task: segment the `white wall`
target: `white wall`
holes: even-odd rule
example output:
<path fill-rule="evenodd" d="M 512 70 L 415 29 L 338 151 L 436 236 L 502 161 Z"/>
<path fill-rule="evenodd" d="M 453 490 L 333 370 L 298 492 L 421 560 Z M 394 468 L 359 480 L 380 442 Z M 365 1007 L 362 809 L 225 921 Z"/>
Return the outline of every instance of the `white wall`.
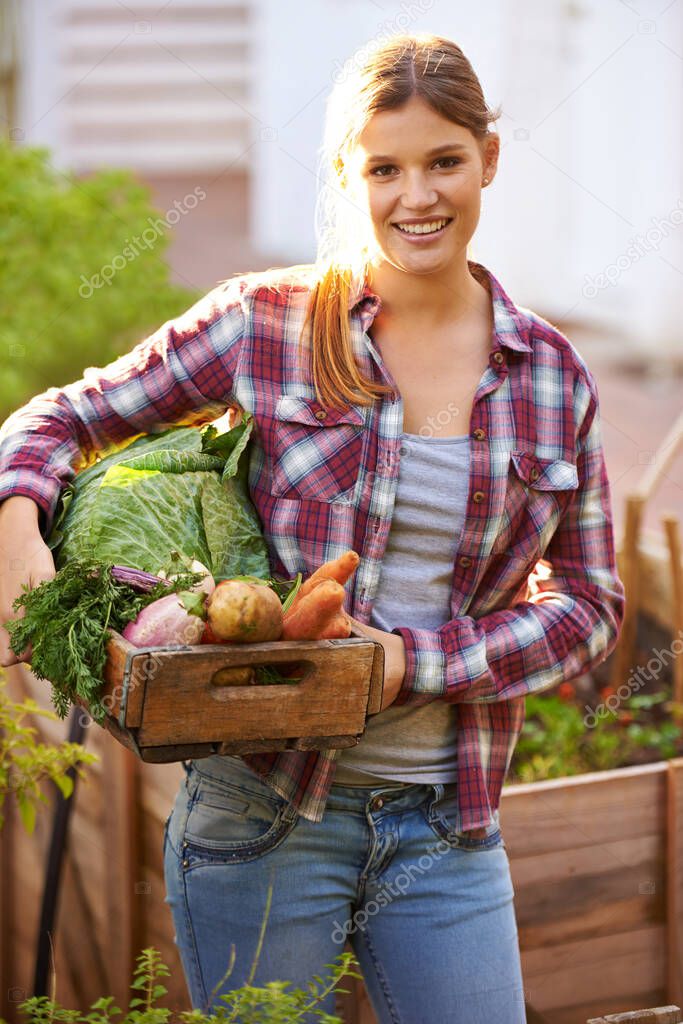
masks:
<path fill-rule="evenodd" d="M 311 261 L 315 252 L 314 223 L 317 153 L 322 137 L 325 99 L 343 62 L 356 50 L 397 31 L 431 31 L 454 38 L 472 61 L 491 105 L 502 103 L 504 113 L 497 125 L 503 141 L 499 176 L 484 194 L 482 218 L 472 254 L 489 266 L 517 301 L 535 308 L 553 320 L 583 321 L 591 328 L 606 330 L 634 353 L 663 354 L 679 353 L 683 270 L 683 226 L 673 222 L 683 216 L 683 4 L 675 3 L 654 16 L 650 0 L 514 1 L 424 0 L 414 3 L 361 0 L 303 0 L 293 13 L 277 0 L 260 0 L 258 96 L 259 114 L 270 128 L 255 146 L 255 183 L 252 202 L 254 242 L 272 262 Z M 628 254 L 630 241 L 653 228 L 651 217 L 667 218 L 669 237 L 647 250 L 647 239 Z M 606 287 L 605 271 L 617 279 Z"/>

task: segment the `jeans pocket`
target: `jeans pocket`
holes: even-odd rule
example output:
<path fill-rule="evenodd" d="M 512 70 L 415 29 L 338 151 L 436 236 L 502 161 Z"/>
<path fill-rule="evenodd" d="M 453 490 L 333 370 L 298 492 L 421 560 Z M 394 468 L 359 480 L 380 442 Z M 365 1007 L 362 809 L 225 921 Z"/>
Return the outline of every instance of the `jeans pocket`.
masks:
<path fill-rule="evenodd" d="M 298 815 L 288 802 L 256 777 L 244 783 L 241 771 L 234 781 L 204 775 L 198 772 L 192 801 L 186 823 L 183 846 L 186 869 L 208 864 L 221 864 L 251 860 L 268 853 L 283 841 L 296 825 Z"/>
<path fill-rule="evenodd" d="M 460 826 L 460 819 L 457 795 L 450 793 L 431 801 L 424 809 L 425 820 L 436 836 L 454 849 L 473 852 L 491 850 L 505 846 L 499 822 L 499 810 L 494 811 L 493 821 L 486 826 L 474 831 L 463 831 Z"/>

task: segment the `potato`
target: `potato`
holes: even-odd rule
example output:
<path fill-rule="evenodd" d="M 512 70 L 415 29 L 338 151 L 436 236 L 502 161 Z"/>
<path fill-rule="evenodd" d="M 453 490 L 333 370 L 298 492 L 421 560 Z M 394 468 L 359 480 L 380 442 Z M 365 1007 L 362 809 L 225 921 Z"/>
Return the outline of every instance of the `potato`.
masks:
<path fill-rule="evenodd" d="M 255 681 L 255 672 L 253 667 L 249 666 L 235 666 L 220 669 L 214 674 L 211 680 L 212 684 L 218 686 L 231 686 L 252 685 Z"/>
<path fill-rule="evenodd" d="M 237 643 L 250 643 L 274 641 L 281 638 L 283 627 L 282 603 L 276 593 L 267 585 L 238 580 L 226 580 L 218 584 L 206 603 L 208 623 L 213 634 L 221 640 Z"/>

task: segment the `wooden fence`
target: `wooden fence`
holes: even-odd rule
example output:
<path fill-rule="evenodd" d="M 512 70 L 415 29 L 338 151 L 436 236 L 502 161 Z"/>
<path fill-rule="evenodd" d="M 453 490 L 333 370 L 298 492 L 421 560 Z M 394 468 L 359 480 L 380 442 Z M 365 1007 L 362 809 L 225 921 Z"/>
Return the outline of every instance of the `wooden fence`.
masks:
<path fill-rule="evenodd" d="M 683 759 L 638 767 L 504 788 L 501 822 L 512 870 L 527 1000 L 539 1023 L 571 1024 L 633 1008 L 683 1002 L 682 952 L 683 904 Z M 133 957 L 143 946 L 154 945 L 172 970 L 166 1006 L 189 1008 L 164 889 L 162 861 L 162 829 L 183 772 L 180 765 L 143 765 L 98 727 L 87 728 L 86 745 L 102 758 L 77 785 L 53 943 L 57 997 L 63 1005 L 85 1009 L 100 995 L 113 994 L 121 1006 L 127 1005 Z M 0 1015 L 10 1022 L 18 1020 L 17 1003 L 32 992 L 35 946 L 52 812 L 39 813 L 35 835 L 27 837 L 8 801 L 6 822 L 0 836 Z M 21 669 L 11 670 L 10 690 L 16 700 L 27 694 L 49 707 L 46 686 Z M 374 1017 L 359 983 L 352 998 L 346 998 L 342 1012 L 350 1023 L 372 1024 Z M 65 723 L 36 720 L 46 740 L 64 739 Z"/>

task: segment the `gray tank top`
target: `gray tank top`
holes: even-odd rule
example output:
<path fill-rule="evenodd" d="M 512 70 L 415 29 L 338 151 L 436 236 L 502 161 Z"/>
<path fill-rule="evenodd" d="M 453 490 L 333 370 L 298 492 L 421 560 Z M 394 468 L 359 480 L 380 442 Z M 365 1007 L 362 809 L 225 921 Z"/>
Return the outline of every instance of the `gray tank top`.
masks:
<path fill-rule="evenodd" d="M 393 517 L 369 624 L 388 632 L 400 625 L 434 630 L 451 618 L 450 605 L 454 560 L 464 521 L 469 484 L 470 435 L 439 438 L 402 433 L 401 457 Z M 378 785 L 387 780 L 409 783 L 451 783 L 456 781 L 456 708 L 438 699 L 422 706 L 391 706 L 368 720 L 367 727 L 357 746 L 343 749 L 336 763 L 335 785 Z"/>

